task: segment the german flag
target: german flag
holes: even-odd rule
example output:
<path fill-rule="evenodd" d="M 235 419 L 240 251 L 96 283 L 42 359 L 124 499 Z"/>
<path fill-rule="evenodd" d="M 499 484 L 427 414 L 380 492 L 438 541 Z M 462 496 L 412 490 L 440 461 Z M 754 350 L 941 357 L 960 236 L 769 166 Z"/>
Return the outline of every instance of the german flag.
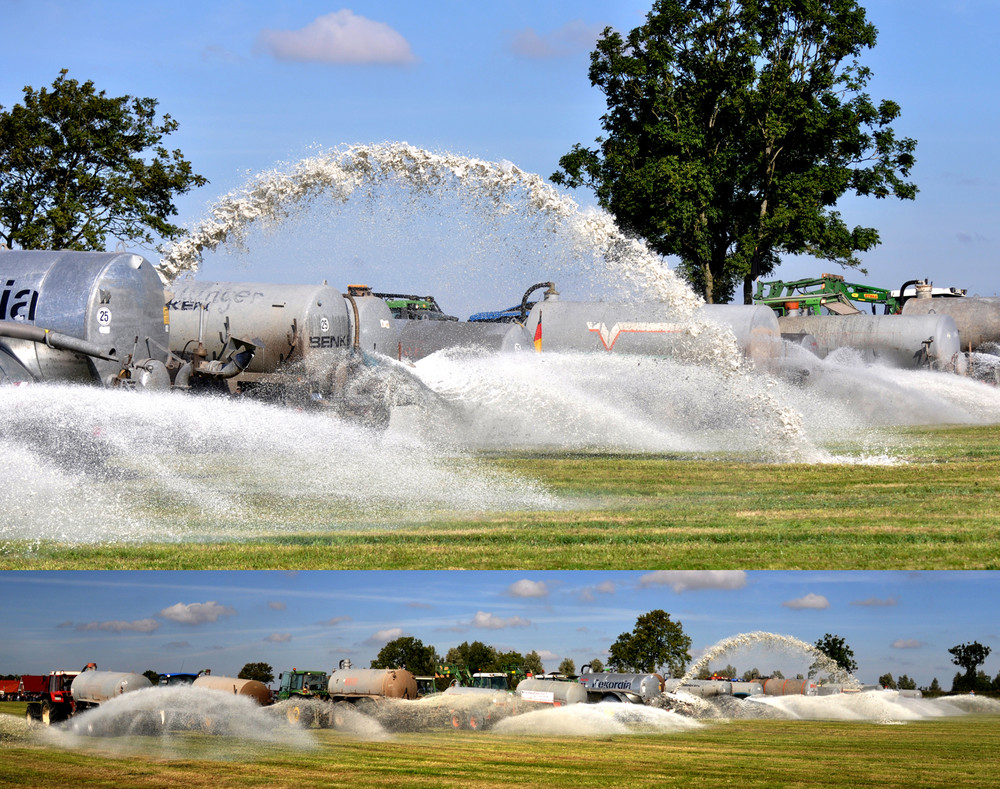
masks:
<path fill-rule="evenodd" d="M 540 310 L 537 324 L 534 336 L 533 344 L 536 352 L 542 352 L 542 315 Z"/>

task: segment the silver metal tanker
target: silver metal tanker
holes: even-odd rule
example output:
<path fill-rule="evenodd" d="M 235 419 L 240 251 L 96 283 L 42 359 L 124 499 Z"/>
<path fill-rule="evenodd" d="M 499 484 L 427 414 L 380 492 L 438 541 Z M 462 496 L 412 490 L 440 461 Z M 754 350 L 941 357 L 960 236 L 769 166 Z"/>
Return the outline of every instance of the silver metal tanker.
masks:
<path fill-rule="evenodd" d="M 903 316 L 948 316 L 955 322 L 963 351 L 976 350 L 987 344 L 1000 344 L 1000 297 L 963 297 L 961 298 L 911 298 L 905 301 L 902 310 Z"/>
<path fill-rule="evenodd" d="M 934 369 L 962 372 L 964 364 L 957 327 L 950 317 L 942 315 L 874 315 L 854 314 L 831 316 L 786 316 L 778 319 L 782 334 L 809 334 L 815 339 L 821 359 L 837 348 L 852 348 L 861 352 L 866 359 L 904 368 L 928 366 Z"/>
<path fill-rule="evenodd" d="M 595 673 L 587 672 L 580 675 L 579 683 L 585 689 L 592 700 L 623 701 L 634 703 L 645 703 L 660 695 L 666 686 L 663 676 L 654 673 L 642 674 L 604 672 Z"/>
<path fill-rule="evenodd" d="M 340 699 L 371 697 L 379 697 L 397 699 L 417 699 L 417 689 L 415 676 L 406 669 L 357 669 L 345 668 L 334 670 L 329 677 L 328 690 L 331 696 Z"/>
<path fill-rule="evenodd" d="M 726 349 L 713 347 L 711 334 L 703 331 L 700 324 L 712 324 L 731 331 L 742 354 L 764 368 L 773 366 L 781 355 L 781 334 L 775 313 L 767 307 L 734 305 L 702 305 L 690 319 L 680 318 L 670 305 L 653 302 L 622 303 L 604 302 L 566 302 L 549 298 L 535 304 L 527 318 L 521 340 L 530 346 L 540 334 L 540 350 L 638 354 L 658 356 L 687 356 L 702 357 L 707 354 L 724 353 Z"/>
<path fill-rule="evenodd" d="M 161 284 L 151 263 L 135 254 L 61 251 L 19 251 L 0 249 L 0 381 L 86 381 L 112 385 L 120 382 L 130 362 L 140 365 L 139 384 L 151 388 L 169 388 L 170 382 L 165 366 L 168 359 L 169 326 Z"/>
<path fill-rule="evenodd" d="M 578 683 L 566 681 L 527 678 L 517 683 L 516 692 L 524 701 L 551 704 L 558 706 L 576 703 L 586 703 L 588 699 L 587 689 Z"/>
<path fill-rule="evenodd" d="M 186 360 L 219 360 L 225 357 L 232 339 L 252 340 L 258 351 L 245 370 L 225 381 L 231 391 L 334 408 L 344 416 L 360 416 L 374 423 L 384 423 L 388 417 L 386 393 L 374 376 L 366 375 L 374 354 L 395 358 L 399 348 L 398 336 L 389 307 L 365 286 L 350 286 L 346 295 L 325 284 L 319 285 L 219 282 L 179 280 L 172 284 L 167 303 L 171 319 L 171 350 Z"/>
<path fill-rule="evenodd" d="M 239 678 L 208 674 L 203 674 L 194 679 L 191 687 L 216 690 L 241 696 L 249 697 L 261 706 L 269 705 L 272 700 L 272 693 L 265 684 L 257 680 Z"/>
<path fill-rule="evenodd" d="M 82 672 L 73 679 L 70 689 L 74 702 L 79 706 L 89 706 L 98 705 L 117 697 L 126 692 L 152 687 L 150 680 L 141 674 L 105 671 L 89 669 Z"/>

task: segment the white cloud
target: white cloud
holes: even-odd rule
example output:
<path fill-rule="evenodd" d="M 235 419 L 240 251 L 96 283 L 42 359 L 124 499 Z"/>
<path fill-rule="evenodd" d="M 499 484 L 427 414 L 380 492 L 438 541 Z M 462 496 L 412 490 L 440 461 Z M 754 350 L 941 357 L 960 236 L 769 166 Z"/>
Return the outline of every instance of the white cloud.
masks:
<path fill-rule="evenodd" d="M 830 605 L 828 599 L 824 596 L 810 593 L 802 597 L 781 603 L 783 606 L 794 609 L 827 609 Z"/>
<path fill-rule="evenodd" d="M 265 642 L 274 643 L 286 643 L 292 640 L 291 634 L 287 633 L 274 633 L 264 638 Z"/>
<path fill-rule="evenodd" d="M 299 30 L 285 31 L 262 30 L 258 40 L 265 50 L 279 60 L 318 62 L 340 64 L 375 64 L 404 65 L 413 63 L 417 60 L 405 38 L 387 24 L 356 15 L 349 8 L 321 16 Z"/>
<path fill-rule="evenodd" d="M 881 607 L 896 606 L 898 598 L 892 597 L 885 599 L 871 597 L 863 600 L 856 601 L 852 601 L 851 605 L 866 607 Z"/>
<path fill-rule="evenodd" d="M 517 616 L 506 618 L 502 618 L 490 613 L 478 611 L 471 622 L 471 626 L 489 629 L 502 629 L 510 627 L 527 627 L 531 625 L 530 621 Z"/>
<path fill-rule="evenodd" d="M 914 649 L 924 647 L 924 642 L 914 639 L 898 639 L 893 641 L 891 647 L 897 649 Z"/>
<path fill-rule="evenodd" d="M 178 603 L 159 612 L 160 617 L 179 623 L 194 625 L 217 621 L 220 617 L 236 615 L 236 611 L 231 607 L 222 605 L 213 600 L 203 603 L 194 603 L 188 604 Z"/>
<path fill-rule="evenodd" d="M 141 620 L 125 621 L 119 620 L 99 621 L 77 624 L 74 628 L 79 631 L 105 631 L 118 633 L 123 632 L 131 632 L 150 633 L 155 631 L 159 628 L 161 623 L 152 618 L 139 619 Z"/>
<path fill-rule="evenodd" d="M 521 598 L 544 597 L 548 596 L 549 592 L 548 588 L 545 582 L 541 581 L 533 581 L 526 579 L 522 579 L 509 586 L 507 591 L 511 596 Z"/>
<path fill-rule="evenodd" d="M 554 661 L 560 658 L 561 656 L 549 650 L 538 650 L 537 653 L 542 661 Z"/>
<path fill-rule="evenodd" d="M 745 587 L 747 583 L 747 574 L 743 571 L 717 571 L 657 571 L 643 575 L 640 579 L 640 586 L 644 587 L 662 585 L 669 586 L 677 593 L 691 590 L 710 589 L 735 590 Z"/>
<path fill-rule="evenodd" d="M 284 602 L 276 601 L 269 601 L 267 604 L 268 608 L 272 610 L 283 611 L 287 610 L 287 606 Z"/>
<path fill-rule="evenodd" d="M 508 49 L 515 54 L 526 58 L 539 59 L 558 57 L 592 51 L 605 26 L 601 24 L 587 24 L 580 20 L 573 20 L 546 34 L 540 34 L 530 27 L 515 31 L 509 35 Z"/>
<path fill-rule="evenodd" d="M 317 623 L 318 625 L 323 626 L 334 626 L 343 622 L 351 621 L 351 617 L 348 615 L 343 615 L 341 616 L 336 616 L 326 620 Z"/>
<path fill-rule="evenodd" d="M 403 629 L 397 627 L 378 631 L 371 636 L 367 641 L 368 644 L 385 644 L 397 638 L 401 637 L 405 634 Z"/>

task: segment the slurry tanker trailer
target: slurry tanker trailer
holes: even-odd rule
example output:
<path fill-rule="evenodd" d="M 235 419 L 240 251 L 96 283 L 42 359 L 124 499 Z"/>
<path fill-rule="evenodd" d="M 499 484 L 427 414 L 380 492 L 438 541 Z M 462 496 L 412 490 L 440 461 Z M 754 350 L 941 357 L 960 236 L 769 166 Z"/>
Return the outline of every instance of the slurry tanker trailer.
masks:
<path fill-rule="evenodd" d="M 604 701 L 634 703 L 647 703 L 665 690 L 665 679 L 657 673 L 641 674 L 632 673 L 592 672 L 586 665 L 578 679 L 579 683 L 587 692 L 587 701 Z"/>
<path fill-rule="evenodd" d="M 196 366 L 178 359 L 169 352 L 170 328 L 163 287 L 151 264 L 140 256 L 126 253 L 47 251 L 0 251 L 0 382 L 19 383 L 36 381 L 91 382 L 111 387 L 165 390 L 172 386 L 187 388 L 192 380 L 226 378 L 237 374 L 253 357 L 254 345 L 231 336 L 227 351 L 214 361 Z"/>
<path fill-rule="evenodd" d="M 363 285 L 349 286 L 346 295 L 327 285 L 290 285 L 254 283 L 181 281 L 173 282 L 166 301 L 172 328 L 170 350 L 189 361 L 220 359 L 226 353 L 228 340 L 234 335 L 254 335 L 258 350 L 245 367 L 223 382 L 232 393 L 249 394 L 273 400 L 334 408 L 340 415 L 359 417 L 374 424 L 388 420 L 388 395 L 377 376 L 367 375 L 376 355 L 392 358 L 399 354 L 399 340 L 389 305 Z"/>
<path fill-rule="evenodd" d="M 49 674 L 48 688 L 42 700 L 27 704 L 26 717 L 29 723 L 39 722 L 49 725 L 65 720 L 80 712 L 96 707 L 127 692 L 152 687 L 152 683 L 143 675 L 134 673 L 102 671 L 97 670 L 96 664 L 90 663 L 81 672 L 63 671 L 54 671 Z"/>
<path fill-rule="evenodd" d="M 354 705 L 361 711 L 368 711 L 371 704 L 387 699 L 401 699 L 412 700 L 418 697 L 416 677 L 409 671 L 401 668 L 389 669 L 353 669 L 349 660 L 341 660 L 337 668 L 328 674 L 322 671 L 292 669 L 279 674 L 280 687 L 276 698 L 281 702 L 288 702 L 284 707 L 287 720 L 294 724 L 308 726 L 314 722 L 322 728 L 339 728 L 344 722 L 343 711 L 347 705 Z M 310 702 L 321 702 L 320 706 Z"/>

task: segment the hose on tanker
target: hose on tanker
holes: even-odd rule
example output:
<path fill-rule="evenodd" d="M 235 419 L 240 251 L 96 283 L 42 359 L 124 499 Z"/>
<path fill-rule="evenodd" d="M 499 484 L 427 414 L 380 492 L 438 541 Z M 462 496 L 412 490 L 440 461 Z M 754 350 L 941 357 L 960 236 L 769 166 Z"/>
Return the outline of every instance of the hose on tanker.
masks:
<path fill-rule="evenodd" d="M 522 323 L 526 320 L 528 312 L 527 302 L 530 295 L 535 291 L 542 288 L 547 288 L 545 295 L 546 297 L 559 295 L 555 289 L 555 283 L 550 281 L 537 283 L 529 287 L 522 297 L 520 308 L 520 320 Z"/>

